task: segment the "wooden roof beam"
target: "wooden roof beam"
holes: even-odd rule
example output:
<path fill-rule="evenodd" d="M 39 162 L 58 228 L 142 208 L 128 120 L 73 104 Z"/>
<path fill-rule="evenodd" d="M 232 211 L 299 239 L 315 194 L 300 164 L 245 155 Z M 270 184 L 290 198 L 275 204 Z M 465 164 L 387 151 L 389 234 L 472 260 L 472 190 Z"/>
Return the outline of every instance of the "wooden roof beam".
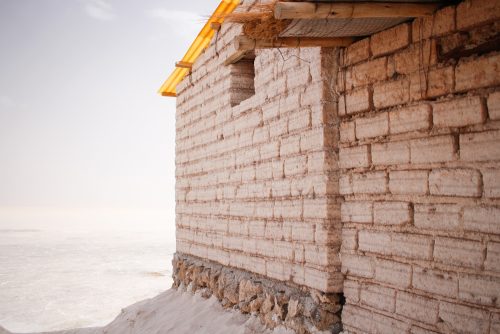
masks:
<path fill-rule="evenodd" d="M 238 51 L 245 50 L 277 48 L 287 48 L 310 47 L 345 47 L 351 44 L 355 39 L 348 37 L 328 37 L 324 38 L 302 37 L 279 37 L 272 39 L 253 39 L 246 36 L 237 36 L 234 40 L 234 46 Z"/>
<path fill-rule="evenodd" d="M 283 2 L 281 1 L 276 3 L 274 10 L 274 15 L 276 19 L 309 19 L 342 18 L 399 18 L 428 16 L 433 14 L 439 7 L 439 3 L 408 3 L 386 2 L 340 2 L 322 3 L 300 2 Z"/>
<path fill-rule="evenodd" d="M 193 64 L 188 62 L 180 61 L 179 61 L 175 63 L 175 67 L 182 68 L 192 69 Z"/>
<path fill-rule="evenodd" d="M 351 44 L 354 40 L 353 38 L 347 37 L 327 38 L 285 37 L 270 39 L 252 39 L 246 36 L 238 36 L 233 39 L 232 43 L 233 53 L 228 57 L 224 63 L 226 65 L 233 64 L 245 57 L 246 53 L 253 50 L 258 49 L 283 48 L 316 47 L 345 47 Z"/>

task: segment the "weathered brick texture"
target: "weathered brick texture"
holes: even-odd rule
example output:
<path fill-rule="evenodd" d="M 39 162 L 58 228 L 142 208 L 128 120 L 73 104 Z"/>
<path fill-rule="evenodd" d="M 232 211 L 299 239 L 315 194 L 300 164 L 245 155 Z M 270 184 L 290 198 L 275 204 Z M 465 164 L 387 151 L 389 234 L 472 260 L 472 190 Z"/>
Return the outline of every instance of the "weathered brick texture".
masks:
<path fill-rule="evenodd" d="M 450 50 L 465 50 L 472 40 L 498 35 L 500 1 L 466 0 L 456 5 L 441 8 L 432 16 L 405 23 L 361 40 L 346 49 L 338 81 L 340 129 L 340 192 L 346 199 L 341 205 L 342 237 L 341 258 L 346 302 L 342 317 L 344 328 L 350 333 L 393 333 L 420 334 L 443 333 L 499 333 L 500 329 L 500 175 L 500 65 L 498 47 L 481 47 L 473 54 L 456 52 L 451 59 L 444 56 Z"/>
<path fill-rule="evenodd" d="M 263 275 L 282 281 L 290 281 L 326 292 L 339 292 L 342 288 L 339 254 L 341 238 L 338 177 L 328 172 L 338 166 L 337 146 L 339 129 L 328 125 L 337 114 L 337 105 L 325 92 L 335 81 L 338 50 L 317 48 L 282 50 L 283 59 L 277 50 L 258 51 L 254 62 L 245 61 L 227 67 L 222 64 L 229 52 L 228 41 L 241 32 L 237 25 L 225 25 L 219 36 L 197 61 L 191 74 L 178 86 L 176 150 L 177 233 L 178 251 Z M 369 162 L 360 154 L 344 151 L 340 164 L 367 166 Z M 369 110 L 360 105 L 358 111 Z"/>
<path fill-rule="evenodd" d="M 253 69 L 249 64 L 226 66 L 222 64 L 229 52 L 227 42 L 242 31 L 237 25 L 224 25 L 219 37 L 194 64 L 192 73 L 178 86 L 176 148 L 177 251 L 286 282 L 326 292 L 344 292 L 346 301 L 342 314 L 343 327 L 351 333 L 396 333 L 415 334 L 450 333 L 500 333 L 500 57 L 497 43 L 500 1 L 467 0 L 440 9 L 432 16 L 406 22 L 358 41 L 343 50 L 309 48 L 257 51 Z"/>

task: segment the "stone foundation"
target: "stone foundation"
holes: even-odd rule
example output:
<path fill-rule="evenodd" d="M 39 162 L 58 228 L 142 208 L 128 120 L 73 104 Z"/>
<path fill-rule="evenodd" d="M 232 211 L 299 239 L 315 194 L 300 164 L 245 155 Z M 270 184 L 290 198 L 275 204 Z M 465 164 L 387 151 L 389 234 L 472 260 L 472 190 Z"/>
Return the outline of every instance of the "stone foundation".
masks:
<path fill-rule="evenodd" d="M 333 333 L 339 333 L 341 329 L 340 316 L 344 295 L 335 293 L 323 293 L 314 289 L 299 286 L 286 282 L 282 282 L 245 271 L 220 265 L 216 263 L 176 252 L 173 261 L 174 288 L 187 287 L 194 292 L 203 288 L 203 296 L 208 298 L 213 295 L 218 298 L 223 307 L 237 309 L 246 314 L 250 313 L 259 317 L 264 324 L 271 329 L 281 325 L 294 330 L 298 333 L 311 333 L 314 329 L 327 330 Z"/>

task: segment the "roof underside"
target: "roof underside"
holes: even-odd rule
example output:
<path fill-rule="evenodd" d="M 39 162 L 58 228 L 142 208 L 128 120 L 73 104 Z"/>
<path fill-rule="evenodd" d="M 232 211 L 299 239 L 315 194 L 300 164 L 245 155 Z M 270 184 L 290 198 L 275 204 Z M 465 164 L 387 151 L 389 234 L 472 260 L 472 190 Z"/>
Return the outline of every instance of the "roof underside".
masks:
<path fill-rule="evenodd" d="M 359 37 L 368 36 L 399 24 L 412 18 L 413 17 L 364 17 L 362 18 L 326 18 L 304 19 L 292 19 L 289 24 L 277 37 L 321 38 L 352 37 Z M 240 0 L 222 0 L 220 4 L 205 25 L 183 58 L 181 62 L 192 64 L 209 44 L 214 34 L 214 30 L 209 26 L 213 22 L 223 23 L 225 17 L 233 12 L 239 4 Z M 181 68 L 177 67 L 160 89 L 158 92 L 165 96 L 176 96 L 176 87 L 189 72 L 190 68 Z M 287 2 L 334 3 L 389 3 L 436 3 L 435 0 L 348 0 L 342 1 L 338 0 L 290 0 Z"/>

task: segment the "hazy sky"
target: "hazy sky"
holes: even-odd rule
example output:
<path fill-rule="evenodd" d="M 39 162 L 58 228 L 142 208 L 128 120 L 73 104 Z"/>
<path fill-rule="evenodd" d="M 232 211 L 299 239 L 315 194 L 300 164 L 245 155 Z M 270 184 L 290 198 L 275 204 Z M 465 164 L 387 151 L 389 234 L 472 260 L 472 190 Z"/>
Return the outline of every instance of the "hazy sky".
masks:
<path fill-rule="evenodd" d="M 170 73 L 176 60 L 180 60 L 208 16 L 218 4 L 219 0 L 198 0 L 180 1 L 158 0 L 0 0 L 0 207 L 18 207 L 31 206 L 75 208 L 147 208 L 158 209 L 171 208 L 174 202 L 175 99 L 158 96 L 156 91 Z"/>

